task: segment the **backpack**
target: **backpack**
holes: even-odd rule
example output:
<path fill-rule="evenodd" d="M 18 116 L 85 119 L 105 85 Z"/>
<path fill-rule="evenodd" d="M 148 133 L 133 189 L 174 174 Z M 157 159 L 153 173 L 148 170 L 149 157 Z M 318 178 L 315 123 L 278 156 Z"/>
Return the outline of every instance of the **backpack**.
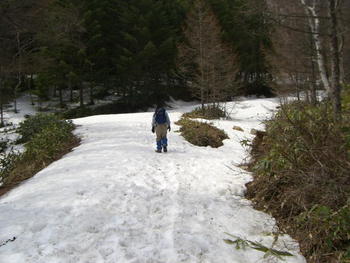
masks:
<path fill-rule="evenodd" d="M 165 124 L 167 122 L 166 118 L 165 109 L 163 108 L 161 108 L 157 110 L 155 114 L 155 120 L 157 124 Z"/>

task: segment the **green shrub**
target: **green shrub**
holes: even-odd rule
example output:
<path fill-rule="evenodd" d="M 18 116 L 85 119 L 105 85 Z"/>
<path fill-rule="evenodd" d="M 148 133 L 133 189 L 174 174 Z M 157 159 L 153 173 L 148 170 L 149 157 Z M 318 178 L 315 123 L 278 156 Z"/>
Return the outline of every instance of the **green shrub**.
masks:
<path fill-rule="evenodd" d="M 290 231 L 288 232 L 300 241 L 303 254 L 308 258 L 309 262 L 330 262 L 346 251 L 349 244 L 349 213 L 345 213 L 349 208 L 347 203 L 350 198 L 350 126 L 348 121 L 341 123 L 334 122 L 332 114 L 332 107 L 326 103 L 317 106 L 313 106 L 301 103 L 293 103 L 289 105 L 283 105 L 274 118 L 266 123 L 266 135 L 258 145 L 253 142 L 254 148 L 254 162 L 252 168 L 255 174 L 255 180 L 248 185 L 247 196 L 254 200 L 257 207 L 270 212 L 277 218 L 281 226 Z M 344 114 L 344 120 L 348 120 L 350 115 Z"/>
<path fill-rule="evenodd" d="M 72 132 L 74 128 L 72 121 L 64 121 L 53 115 L 39 114 L 33 117 L 30 117 L 20 124 L 20 130 L 23 141 L 26 141 L 24 154 L 14 154 L 4 155 L 0 160 L 0 172 L 1 180 L 0 195 L 14 187 L 22 181 L 29 178 L 52 162 L 58 159 L 63 155 L 68 152 L 79 143 L 79 141 Z"/>
<path fill-rule="evenodd" d="M 6 140 L 0 140 L 0 153 L 4 152 L 7 148 L 8 141 Z"/>
<path fill-rule="evenodd" d="M 29 116 L 27 119 L 20 123 L 20 124 L 17 130 L 21 137 L 18 141 L 18 143 L 25 143 L 31 140 L 31 138 L 35 135 L 39 133 L 44 129 L 49 126 L 57 126 L 62 128 L 63 129 L 68 126 L 73 127 L 71 124 L 61 119 L 53 114 L 48 114 L 40 113 L 38 114 L 33 116 Z"/>
<path fill-rule="evenodd" d="M 223 140 L 228 139 L 227 134 L 223 131 L 209 124 L 191 120 L 187 118 L 183 118 L 176 123 L 181 126 L 180 131 L 182 136 L 189 142 L 195 145 L 200 146 L 209 146 L 217 148 L 223 145 Z"/>
<path fill-rule="evenodd" d="M 66 111 L 62 113 L 62 117 L 66 119 L 71 119 L 84 117 L 94 115 L 92 110 L 90 108 L 84 107 L 80 107 L 72 109 Z"/>
<path fill-rule="evenodd" d="M 210 119 L 208 120 L 214 119 L 218 119 L 227 117 L 227 115 L 224 109 L 218 105 L 209 105 L 205 106 L 203 107 L 205 108 L 199 107 L 188 113 L 185 113 L 183 116 L 186 118 L 197 118 Z"/>
<path fill-rule="evenodd" d="M 8 153 L 4 153 L 0 154 L 0 185 L 1 185 L 5 184 L 7 179 L 14 168 L 16 164 L 20 157 L 20 154 L 12 151 Z"/>
<path fill-rule="evenodd" d="M 54 160 L 57 154 L 61 152 L 65 147 L 65 143 L 71 141 L 73 137 L 72 131 L 74 126 L 70 123 L 62 122 L 63 123 L 57 122 L 46 126 L 38 133 L 33 136 L 29 142 L 25 145 L 26 149 L 24 157 L 32 160 L 33 159 L 41 160 L 42 162 L 46 162 Z"/>
<path fill-rule="evenodd" d="M 308 211 L 302 213 L 298 216 L 297 221 L 300 227 L 304 229 L 312 229 L 317 226 L 317 235 L 313 235 L 309 236 L 309 247 L 322 247 L 322 251 L 324 254 L 329 253 L 333 253 L 337 254 L 337 258 L 350 259 L 349 255 L 345 255 L 350 251 L 350 244 L 343 241 L 350 240 L 350 202 L 337 210 L 336 211 L 326 206 L 319 205 L 315 205 Z M 324 236 L 319 236 L 320 233 Z"/>
<path fill-rule="evenodd" d="M 147 98 L 140 96 L 140 98 L 133 101 L 129 101 L 125 98 L 126 99 L 121 99 L 112 103 L 97 106 L 93 107 L 86 107 L 86 106 L 68 110 L 61 114 L 63 118 L 67 119 L 71 119 L 85 117 L 95 115 L 106 114 L 110 114 L 129 113 L 141 111 L 145 111 L 152 106 L 152 101 Z"/>

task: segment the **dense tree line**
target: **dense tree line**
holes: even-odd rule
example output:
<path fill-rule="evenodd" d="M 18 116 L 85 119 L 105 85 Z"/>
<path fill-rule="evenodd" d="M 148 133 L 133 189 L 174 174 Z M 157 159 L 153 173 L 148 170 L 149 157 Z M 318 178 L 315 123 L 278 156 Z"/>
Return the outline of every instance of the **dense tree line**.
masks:
<path fill-rule="evenodd" d="M 182 74 L 178 61 L 179 47 L 189 42 L 186 35 L 186 24 L 194 13 L 193 9 L 198 1 L 190 0 L 134 0 L 130 1 L 114 0 L 85 0 L 81 1 L 55 0 L 3 0 L 0 4 L 0 107 L 11 99 L 15 99 L 21 89 L 28 89 L 42 100 L 58 95 L 62 109 L 67 101 L 79 101 L 80 105 L 94 104 L 94 99 L 110 94 L 115 94 L 128 103 L 136 105 L 145 101 L 153 103 L 171 96 L 189 98 L 195 95 L 190 85 L 198 69 L 194 68 L 192 74 Z M 341 1 L 299 0 L 294 2 L 270 0 L 266 1 L 252 0 L 200 0 L 207 5 L 219 24 L 215 34 L 219 33 L 223 45 L 231 50 L 231 58 L 236 70 L 231 71 L 232 93 L 224 93 L 228 97 L 237 93 L 244 94 L 272 95 L 271 80 L 284 81 L 283 86 L 292 86 L 298 91 L 307 90 L 310 100 L 315 100 L 315 90 L 321 87 L 334 93 L 334 86 L 338 86 L 348 78 L 349 50 L 346 41 L 349 30 L 346 18 L 349 13 L 349 3 Z M 231 64 L 223 60 L 222 65 Z M 340 49 L 335 51 L 334 44 Z"/>
<path fill-rule="evenodd" d="M 70 101 L 79 99 L 80 105 L 93 104 L 95 98 L 112 93 L 116 94 L 132 105 L 143 101 L 154 102 L 170 96 L 190 98 L 191 94 L 188 85 L 190 79 L 184 79 L 180 73 L 176 62 L 179 44 L 185 39 L 183 32 L 186 17 L 193 6 L 193 0 L 133 0 L 129 1 L 115 0 L 45 0 L 35 1 L 3 0 L 0 4 L 1 21 L 0 26 L 0 88 L 3 94 L 9 87 L 14 98 L 19 90 L 28 89 L 42 100 L 48 99 L 55 94 L 60 98 L 60 105 L 64 108 L 68 92 Z M 255 0 L 202 0 L 209 5 L 220 23 L 219 33 L 222 37 L 222 41 L 231 46 L 239 69 L 233 78 L 236 86 L 241 88 L 241 94 L 272 94 L 267 83 L 271 77 L 265 53 L 271 49 L 270 40 L 270 29 L 264 18 L 263 9 L 257 8 Z M 0 101 L 5 104 L 5 95 Z"/>

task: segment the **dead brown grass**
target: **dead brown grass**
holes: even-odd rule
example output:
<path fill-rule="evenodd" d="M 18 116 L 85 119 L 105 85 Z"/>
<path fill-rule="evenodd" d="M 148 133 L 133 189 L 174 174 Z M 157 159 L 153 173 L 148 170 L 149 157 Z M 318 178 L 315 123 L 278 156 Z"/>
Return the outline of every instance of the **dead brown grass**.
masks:
<path fill-rule="evenodd" d="M 217 148 L 223 145 L 223 140 L 228 139 L 227 134 L 223 131 L 209 124 L 191 120 L 187 118 L 181 118 L 176 124 L 181 125 L 180 131 L 182 136 L 189 142 L 195 145 L 200 146 L 210 146 L 214 148 Z"/>
<path fill-rule="evenodd" d="M 183 114 L 183 117 L 186 118 L 199 118 L 211 120 L 223 118 L 225 118 L 228 116 L 227 115 L 224 108 L 223 108 L 218 105 L 208 105 L 203 108 L 201 107 L 197 108 L 190 112 Z"/>

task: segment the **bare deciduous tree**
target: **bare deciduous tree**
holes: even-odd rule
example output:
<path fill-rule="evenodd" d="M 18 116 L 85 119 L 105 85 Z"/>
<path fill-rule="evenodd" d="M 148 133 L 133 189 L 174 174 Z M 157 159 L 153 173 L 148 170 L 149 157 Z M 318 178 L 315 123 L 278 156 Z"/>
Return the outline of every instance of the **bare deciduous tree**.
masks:
<path fill-rule="evenodd" d="M 305 12 L 307 16 L 308 23 L 315 48 L 315 58 L 318 66 L 320 77 L 322 81 L 323 85 L 326 90 L 328 94 L 331 94 L 331 87 L 329 79 L 328 80 L 326 65 L 324 56 L 322 52 L 322 41 L 320 35 L 321 31 L 320 26 L 320 20 L 319 15 L 317 12 L 318 0 L 314 0 L 310 3 L 307 3 L 306 0 L 300 0 L 300 1 L 304 8 Z"/>
<path fill-rule="evenodd" d="M 283 45 L 277 47 L 285 57 L 289 68 L 297 72 L 304 72 L 305 76 L 302 82 L 305 83 L 311 79 L 313 83 L 319 82 L 323 86 L 332 102 L 334 111 L 334 119 L 341 120 L 341 84 L 346 71 L 343 68 L 344 54 L 343 50 L 345 37 L 344 23 L 341 15 L 348 12 L 341 12 L 343 0 L 329 0 L 325 1 L 319 0 L 299 0 L 286 3 L 282 0 L 278 1 L 273 0 L 269 0 L 270 7 L 274 7 L 278 10 L 273 10 L 273 16 L 278 23 L 279 29 L 277 30 L 279 38 L 277 42 Z M 306 43 L 309 38 L 309 45 L 308 52 L 298 53 L 294 47 L 303 45 L 302 42 Z M 288 43 L 282 41 L 287 38 Z M 302 63 L 293 63 L 293 61 L 298 61 Z M 314 88 L 312 88 L 313 94 L 315 94 Z M 294 25 L 291 21 L 295 21 Z M 311 86 L 315 87 L 315 84 Z"/>
<path fill-rule="evenodd" d="M 194 95 L 201 100 L 202 108 L 205 103 L 209 102 L 214 104 L 222 100 L 235 93 L 234 77 L 237 71 L 236 63 L 236 58 L 231 48 L 222 41 L 221 30 L 219 22 L 206 1 L 202 0 L 195 0 L 191 10 L 187 15 L 184 31 L 185 41 L 179 47 L 178 65 L 184 76 L 189 80 L 189 84 L 192 89 Z"/>
<path fill-rule="evenodd" d="M 17 92 L 22 83 L 25 76 L 29 71 L 33 72 L 34 65 L 28 61 L 32 53 L 38 51 L 35 35 L 40 25 L 40 20 L 42 16 L 42 12 L 45 8 L 47 0 L 40 0 L 36 1 L 30 0 L 21 1 L 15 0 L 3 0 L 0 5 L 1 23 L 3 26 L 0 33 L 0 40 L 2 44 L 7 46 L 5 57 L 11 57 L 11 61 L 6 60 L 6 64 L 1 65 L 6 69 L 6 74 L 11 76 L 11 78 L 16 80 L 16 83 L 13 88 L 14 98 L 14 111 L 17 112 L 17 104 L 16 102 Z"/>

